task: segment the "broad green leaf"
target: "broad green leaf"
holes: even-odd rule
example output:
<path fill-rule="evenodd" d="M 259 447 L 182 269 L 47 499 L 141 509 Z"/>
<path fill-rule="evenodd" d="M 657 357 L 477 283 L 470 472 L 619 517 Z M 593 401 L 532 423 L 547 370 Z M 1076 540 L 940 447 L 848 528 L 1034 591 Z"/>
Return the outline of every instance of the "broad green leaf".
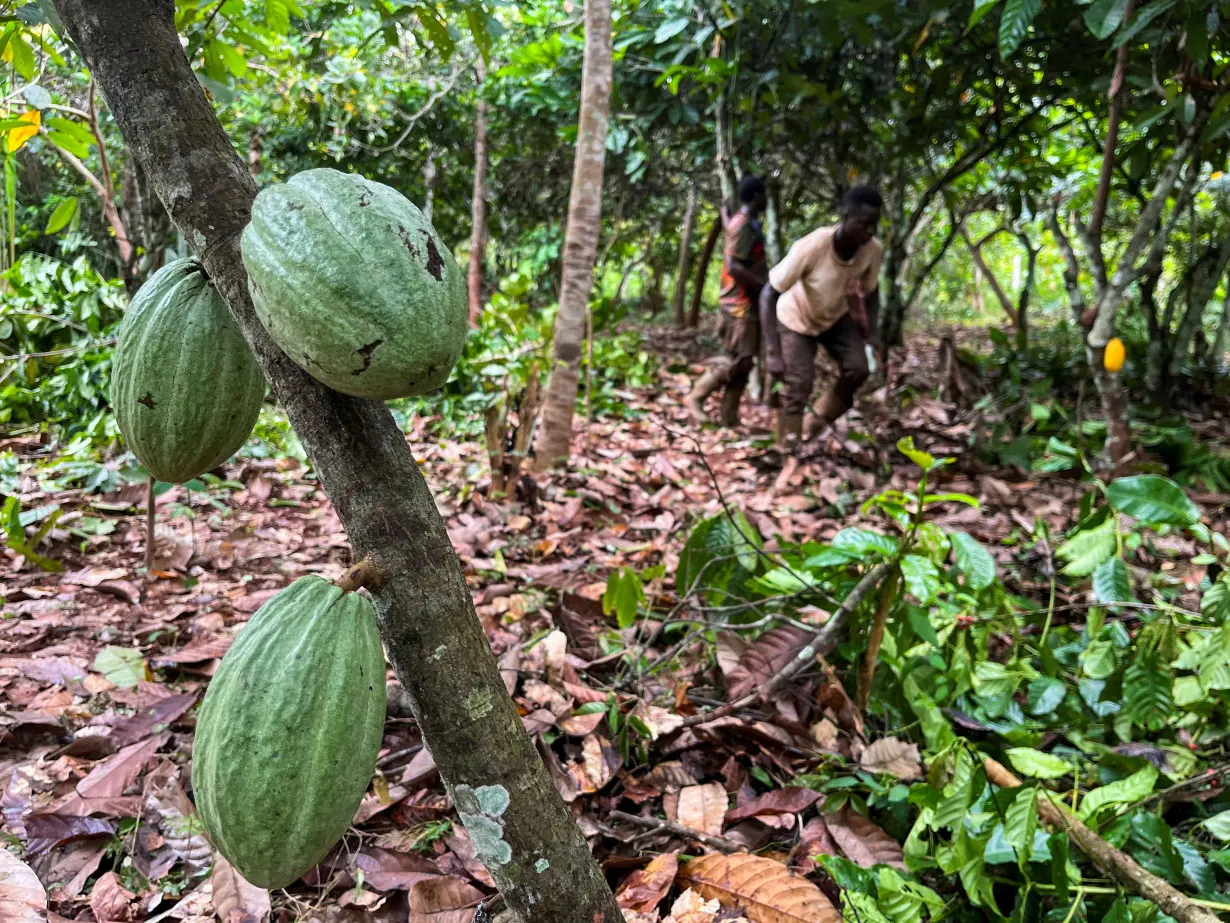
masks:
<path fill-rule="evenodd" d="M 1139 651 L 1129 664 L 1124 674 L 1123 691 L 1125 712 L 1134 722 L 1145 727 L 1168 720 L 1174 702 L 1173 697 L 1174 675 L 1170 669 L 1162 664 L 1156 650 Z"/>
<path fill-rule="evenodd" d="M 1075 533 L 1056 550 L 1056 555 L 1067 563 L 1063 570 L 1065 574 L 1078 577 L 1090 575 L 1117 550 L 1117 524 L 1113 518 L 1107 518 L 1094 527 L 1080 530 Z"/>
<path fill-rule="evenodd" d="M 1051 835 L 1048 841 L 1048 846 L 1051 856 L 1051 883 L 1055 890 L 1057 899 L 1061 902 L 1067 902 L 1069 889 L 1069 878 L 1067 869 L 1069 850 L 1069 841 L 1067 833 L 1062 830 Z"/>
<path fill-rule="evenodd" d="M 935 468 L 938 463 L 936 458 L 930 454 L 915 447 L 912 435 L 898 440 L 897 449 L 913 463 L 924 471 L 929 471 Z"/>
<path fill-rule="evenodd" d="M 1214 836 L 1223 842 L 1230 842 L 1230 810 L 1225 810 L 1199 823 Z"/>
<path fill-rule="evenodd" d="M 1003 664 L 993 661 L 982 661 L 976 665 L 974 673 L 974 681 L 975 689 L 980 696 L 1013 696 L 1025 677 L 1023 673 L 1011 669 Z"/>
<path fill-rule="evenodd" d="M 1018 747 L 1008 749 L 1006 753 L 1014 769 L 1020 774 L 1031 778 L 1044 779 L 1056 779 L 1072 773 L 1072 766 L 1060 757 L 1030 748 Z"/>
<path fill-rule="evenodd" d="M 640 607 L 645 598 L 643 584 L 639 575 L 630 568 L 625 567 L 608 575 L 607 587 L 602 599 L 603 612 L 607 615 L 615 614 L 620 628 L 627 628 L 635 623 Z"/>
<path fill-rule="evenodd" d="M 273 32 L 284 35 L 289 31 L 290 23 L 290 10 L 286 0 L 266 0 L 264 17 L 266 26 Z"/>
<path fill-rule="evenodd" d="M 1117 896 L 1107 912 L 1102 918 L 1101 923 L 1132 923 L 1132 916 L 1129 910 L 1126 902 L 1122 896 Z"/>
<path fill-rule="evenodd" d="M 140 651 L 135 649 L 112 646 L 107 646 L 100 651 L 94 660 L 93 669 L 102 674 L 109 681 L 120 687 L 134 687 L 142 680 L 152 680 L 153 676 L 149 670 Z"/>
<path fill-rule="evenodd" d="M 1027 704 L 1030 715 L 1041 716 L 1053 713 L 1062 702 L 1066 694 L 1066 687 L 1063 682 L 1052 677 L 1043 676 L 1034 678 L 1029 684 L 1027 698 Z"/>
<path fill-rule="evenodd" d="M 967 24 L 967 31 L 970 30 L 982 20 L 1001 0 L 975 0 L 975 5 Z"/>
<path fill-rule="evenodd" d="M 922 690 L 921 685 L 912 672 L 907 675 L 902 685 L 904 697 L 919 720 L 928 749 L 937 752 L 952 744 L 955 739 L 954 733 L 943 713 L 932 697 Z"/>
<path fill-rule="evenodd" d="M 1201 612 L 1204 617 L 1215 623 L 1220 624 L 1230 618 L 1230 570 L 1221 574 L 1218 580 L 1201 595 Z"/>
<path fill-rule="evenodd" d="M 1101 680 L 1110 677 L 1115 671 L 1117 667 L 1117 658 L 1113 642 L 1109 640 L 1100 639 L 1089 643 L 1086 649 L 1081 655 L 1082 666 L 1084 674 L 1093 679 Z"/>
<path fill-rule="evenodd" d="M 1085 14 L 1085 23 L 1092 33 L 1100 40 L 1108 38 L 1123 22 L 1128 0 L 1096 0 Z"/>
<path fill-rule="evenodd" d="M 1155 0 L 1140 11 L 1114 42 L 1112 47 L 1117 48 L 1131 40 L 1142 31 L 1155 19 L 1171 9 L 1176 5 L 1176 0 Z"/>
<path fill-rule="evenodd" d="M 44 233 L 51 236 L 67 226 L 77 212 L 78 204 L 78 199 L 75 197 L 63 200 L 53 212 L 49 219 Z"/>
<path fill-rule="evenodd" d="M 691 20 L 686 17 L 677 17 L 665 21 L 660 24 L 655 32 L 654 39 L 654 44 L 663 44 L 681 33 L 691 24 Z"/>
<path fill-rule="evenodd" d="M 891 557 L 897 553 L 898 547 L 895 539 L 870 530 L 855 528 L 845 528 L 838 532 L 829 543 L 832 549 L 861 558 L 868 555 L 879 555 L 885 557 Z"/>
<path fill-rule="evenodd" d="M 1019 789 L 1017 795 L 1007 809 L 1004 816 L 1005 841 L 1016 850 L 1019 864 L 1024 864 L 1031 860 L 1034 835 L 1038 825 L 1037 803 L 1038 799 L 1037 789 L 1031 787 Z"/>
<path fill-rule="evenodd" d="M 1103 604 L 1121 603 L 1134 601 L 1129 575 L 1123 559 L 1116 555 L 1103 562 L 1093 573 L 1092 584 L 1096 600 Z"/>
<path fill-rule="evenodd" d="M 965 532 L 950 533 L 956 566 L 966 578 L 969 586 L 977 592 L 993 584 L 997 576 L 996 563 L 989 551 L 977 540 Z"/>
<path fill-rule="evenodd" d="M 34 76 L 36 64 L 34 54 L 24 35 L 19 31 L 12 35 L 7 50 L 6 58 L 11 58 L 14 68 L 23 79 L 28 80 Z"/>
<path fill-rule="evenodd" d="M 1016 52 L 1033 22 L 1041 11 L 1042 0 L 1006 0 L 1001 16 L 998 42 L 1001 59 L 1007 60 Z"/>
<path fill-rule="evenodd" d="M 932 561 L 919 555 L 910 554 L 903 558 L 900 565 L 906 588 L 922 605 L 927 605 L 935 600 L 939 587 L 939 572 Z"/>
<path fill-rule="evenodd" d="M 849 920 L 858 920 L 864 923 L 897 923 L 896 919 L 890 921 L 881 911 L 876 899 L 869 894 L 851 890 L 841 890 L 843 918 Z"/>
<path fill-rule="evenodd" d="M 717 602 L 728 592 L 734 591 L 757 567 L 759 550 L 762 544 L 761 537 L 739 508 L 732 508 L 729 516 L 725 511 L 698 524 L 689 536 L 680 557 L 675 577 L 676 591 L 681 597 L 702 587 L 714 591 L 708 594 L 710 601 Z"/>
<path fill-rule="evenodd" d="M 1128 804 L 1143 800 L 1151 794 L 1159 774 L 1155 767 L 1148 765 L 1124 779 L 1094 789 L 1081 798 L 1079 816 L 1087 822 L 1092 821 L 1101 810 L 1115 805 Z"/>
<path fill-rule="evenodd" d="M 1177 483 L 1158 475 L 1140 475 L 1116 479 L 1106 487 L 1107 498 L 1112 508 L 1147 524 L 1166 524 L 1182 526 L 1190 526 L 1200 521 L 1200 511 Z"/>

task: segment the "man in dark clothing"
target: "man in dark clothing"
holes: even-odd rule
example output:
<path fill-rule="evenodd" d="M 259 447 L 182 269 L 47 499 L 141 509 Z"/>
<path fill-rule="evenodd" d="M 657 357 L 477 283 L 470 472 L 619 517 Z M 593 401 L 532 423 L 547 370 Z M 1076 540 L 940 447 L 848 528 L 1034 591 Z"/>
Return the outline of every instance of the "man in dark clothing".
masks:
<path fill-rule="evenodd" d="M 793 451 L 801 438 L 804 414 L 812 395 L 816 349 L 822 345 L 839 366 L 839 376 L 816 410 L 822 425 L 834 422 L 853 405 L 855 394 L 869 375 L 868 346 L 876 353 L 877 362 L 884 363 L 884 351 L 878 335 L 879 277 L 884 247 L 876 235 L 881 212 L 881 197 L 875 189 L 861 186 L 850 189 L 842 199 L 839 224 L 817 229 L 794 243 L 788 255 L 772 269 L 759 298 L 761 321 L 765 338 L 767 371 L 783 379 L 785 392 L 776 428 L 778 450 Z"/>
<path fill-rule="evenodd" d="M 760 322 L 757 309 L 758 295 L 767 278 L 764 237 L 759 219 L 768 202 L 764 179 L 747 174 L 741 181 L 739 187 L 740 209 L 726 222 L 724 256 L 721 274 L 720 304 L 722 315 L 719 327 L 725 354 L 721 363 L 706 371 L 696 383 L 685 403 L 689 412 L 698 423 L 708 422 L 703 406 L 705 399 L 716 390 L 723 389 L 720 420 L 723 426 L 737 426 L 739 422 L 739 405 L 760 347 Z"/>

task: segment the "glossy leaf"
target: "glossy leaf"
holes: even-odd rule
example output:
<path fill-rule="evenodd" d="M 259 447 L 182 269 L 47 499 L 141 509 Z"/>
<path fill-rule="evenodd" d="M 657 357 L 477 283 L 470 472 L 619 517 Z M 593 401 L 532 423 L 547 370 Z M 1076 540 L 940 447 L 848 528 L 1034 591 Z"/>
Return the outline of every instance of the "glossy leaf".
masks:
<path fill-rule="evenodd" d="M 1118 479 L 1107 485 L 1106 492 L 1108 501 L 1115 510 L 1148 524 L 1164 524 L 1189 526 L 1200 521 L 1200 511 L 1179 485 L 1168 479 L 1157 475 L 1138 475 Z"/>

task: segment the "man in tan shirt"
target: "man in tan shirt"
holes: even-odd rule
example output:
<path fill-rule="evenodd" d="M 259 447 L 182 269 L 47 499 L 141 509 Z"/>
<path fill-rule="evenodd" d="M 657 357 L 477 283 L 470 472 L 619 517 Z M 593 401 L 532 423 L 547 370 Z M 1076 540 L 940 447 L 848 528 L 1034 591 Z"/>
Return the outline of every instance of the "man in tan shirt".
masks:
<path fill-rule="evenodd" d="M 878 331 L 878 280 L 884 247 L 876 235 L 882 204 L 880 194 L 871 187 L 861 186 L 850 189 L 842 199 L 839 224 L 820 228 L 795 242 L 786 257 L 772 269 L 760 297 L 761 328 L 765 342 L 767 370 L 783 380 L 785 392 L 776 427 L 778 449 L 793 451 L 802 437 L 803 418 L 813 391 L 816 348 L 823 346 L 838 365 L 841 373 L 816 410 L 823 423 L 831 423 L 853 406 L 855 393 L 870 374 L 866 346 L 871 343 L 881 363 L 884 359 Z"/>

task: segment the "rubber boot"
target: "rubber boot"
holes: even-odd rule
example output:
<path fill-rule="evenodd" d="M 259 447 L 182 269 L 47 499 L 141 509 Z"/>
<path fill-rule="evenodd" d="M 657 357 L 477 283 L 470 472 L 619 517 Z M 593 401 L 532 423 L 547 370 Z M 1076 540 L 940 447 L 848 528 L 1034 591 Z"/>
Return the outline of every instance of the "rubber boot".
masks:
<path fill-rule="evenodd" d="M 710 421 L 703 406 L 707 397 L 721 386 L 724 369 L 708 369 L 697 381 L 685 401 L 685 405 L 694 421 L 700 425 Z"/>
<path fill-rule="evenodd" d="M 743 390 L 727 389 L 723 394 L 721 404 L 720 422 L 722 426 L 733 428 L 739 426 L 740 420 L 740 406 Z"/>

